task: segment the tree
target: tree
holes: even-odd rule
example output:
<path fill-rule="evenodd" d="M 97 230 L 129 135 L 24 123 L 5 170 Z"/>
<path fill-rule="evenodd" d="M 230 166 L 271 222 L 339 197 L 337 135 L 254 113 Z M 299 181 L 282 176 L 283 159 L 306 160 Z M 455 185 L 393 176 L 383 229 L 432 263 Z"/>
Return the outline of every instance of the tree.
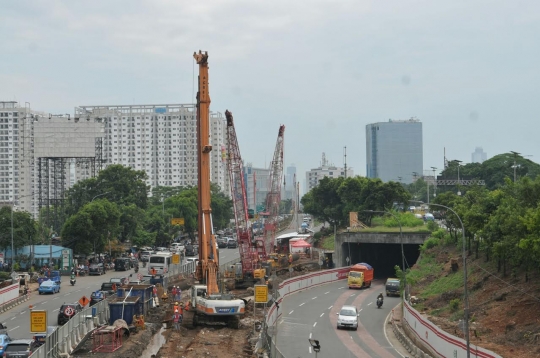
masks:
<path fill-rule="evenodd" d="M 116 204 L 111 202 L 106 199 L 95 200 L 87 204 L 75 214 L 68 218 L 62 230 L 62 238 L 64 246 L 72 248 L 77 253 L 89 254 L 90 252 L 99 253 L 103 252 L 106 244 L 110 240 L 115 239 L 120 228 L 119 226 L 121 214 Z"/>
<path fill-rule="evenodd" d="M 20 211 L 13 211 L 13 246 L 16 248 L 20 248 L 24 246 L 33 244 L 36 238 L 37 232 L 37 225 L 28 212 Z M 12 208 L 8 206 L 0 208 L 0 247 L 4 249 L 11 248 L 12 242 L 12 227 L 11 223 L 12 217 Z"/>

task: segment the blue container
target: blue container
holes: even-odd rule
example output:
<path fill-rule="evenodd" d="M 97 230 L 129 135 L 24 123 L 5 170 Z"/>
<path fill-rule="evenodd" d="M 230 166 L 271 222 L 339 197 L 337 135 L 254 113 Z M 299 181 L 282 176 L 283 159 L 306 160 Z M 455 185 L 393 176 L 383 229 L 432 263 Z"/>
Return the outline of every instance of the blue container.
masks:
<path fill-rule="evenodd" d="M 140 308 L 139 301 L 140 297 L 128 297 L 126 298 L 117 298 L 110 302 L 109 301 L 110 315 L 110 322 L 111 326 L 117 319 L 123 319 L 130 326 L 133 322 L 133 316 L 142 314 L 139 309 Z"/>
<path fill-rule="evenodd" d="M 128 285 L 117 289 L 117 297 L 121 298 L 129 294 L 130 297 L 139 297 L 138 307 L 139 313 L 146 316 L 152 306 L 151 302 L 153 298 L 152 295 L 153 285 Z"/>

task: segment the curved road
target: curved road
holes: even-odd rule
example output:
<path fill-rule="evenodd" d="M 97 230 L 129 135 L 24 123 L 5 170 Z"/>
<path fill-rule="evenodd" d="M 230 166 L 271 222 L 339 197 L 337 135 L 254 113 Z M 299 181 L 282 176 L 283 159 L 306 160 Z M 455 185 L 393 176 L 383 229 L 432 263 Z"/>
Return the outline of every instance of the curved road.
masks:
<path fill-rule="evenodd" d="M 384 306 L 378 310 L 375 304 L 376 296 L 384 290 L 382 282 L 374 282 L 369 290 L 349 290 L 345 280 L 317 287 L 291 295 L 284 299 L 281 307 L 277 330 L 278 334 L 277 345 L 282 354 L 286 357 L 306 357 L 310 355 L 315 356 L 307 339 L 311 338 L 319 340 L 321 347 L 320 356 L 330 357 L 378 357 L 383 358 L 402 357 L 387 340 L 384 330 L 384 322 L 390 312 L 400 301 L 399 297 L 385 297 Z M 336 330 L 337 314 L 343 305 L 355 305 L 359 311 L 359 326 L 357 331 L 349 330 Z"/>

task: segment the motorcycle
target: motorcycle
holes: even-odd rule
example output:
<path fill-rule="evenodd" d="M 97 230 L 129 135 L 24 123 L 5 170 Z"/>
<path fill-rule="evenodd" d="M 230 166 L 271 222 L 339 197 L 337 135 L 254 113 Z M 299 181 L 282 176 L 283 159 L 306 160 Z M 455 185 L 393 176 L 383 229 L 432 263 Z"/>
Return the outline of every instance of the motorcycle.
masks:
<path fill-rule="evenodd" d="M 383 304 L 383 300 L 382 298 L 378 298 L 377 301 L 377 307 L 380 308 L 381 308 Z"/>
<path fill-rule="evenodd" d="M 72 276 L 70 279 L 70 283 L 73 287 L 75 285 L 76 281 L 75 277 Z"/>
<path fill-rule="evenodd" d="M 138 273 L 139 269 L 139 266 L 138 265 L 134 267 L 136 268 L 134 269 L 135 273 Z"/>
<path fill-rule="evenodd" d="M 143 261 L 143 268 L 147 267 L 146 266 L 146 261 Z"/>

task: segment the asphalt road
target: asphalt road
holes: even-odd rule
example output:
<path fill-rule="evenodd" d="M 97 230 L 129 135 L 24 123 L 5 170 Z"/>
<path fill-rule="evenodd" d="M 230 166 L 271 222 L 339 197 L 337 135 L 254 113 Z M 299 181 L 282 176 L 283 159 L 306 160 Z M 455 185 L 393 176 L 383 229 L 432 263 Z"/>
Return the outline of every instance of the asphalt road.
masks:
<path fill-rule="evenodd" d="M 382 282 L 374 283 L 370 289 L 364 290 L 349 290 L 345 281 L 340 281 L 307 290 L 287 297 L 280 308 L 281 315 L 277 329 L 277 346 L 285 357 L 300 357 L 315 356 L 308 341 L 309 338 L 319 340 L 321 347 L 320 356 L 329 357 L 378 357 L 383 358 L 402 357 L 387 340 L 384 330 L 384 321 L 390 312 L 400 301 L 399 297 L 385 297 L 382 309 L 377 309 L 375 302 L 377 294 L 384 291 Z M 336 330 L 337 314 L 343 305 L 355 305 L 359 311 L 359 327 L 357 331 L 349 330 Z"/>

